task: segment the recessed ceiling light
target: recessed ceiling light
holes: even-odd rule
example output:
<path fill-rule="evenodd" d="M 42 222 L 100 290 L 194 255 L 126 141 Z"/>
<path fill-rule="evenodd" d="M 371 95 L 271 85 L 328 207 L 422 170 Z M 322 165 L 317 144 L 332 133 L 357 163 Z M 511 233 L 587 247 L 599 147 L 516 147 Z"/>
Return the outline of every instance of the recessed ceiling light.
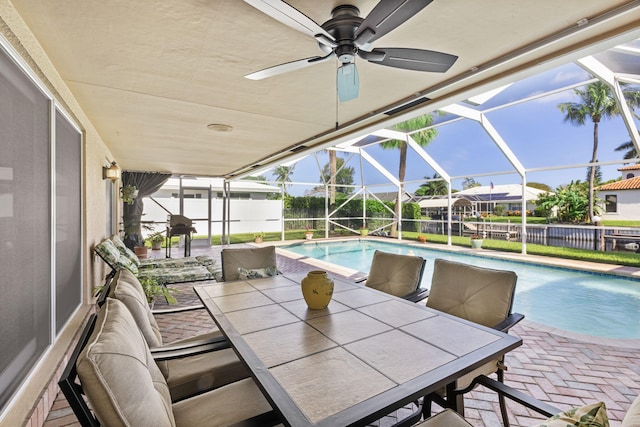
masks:
<path fill-rule="evenodd" d="M 207 128 L 214 131 L 221 132 L 229 132 L 233 130 L 232 126 L 225 124 L 213 123 L 207 125 Z"/>

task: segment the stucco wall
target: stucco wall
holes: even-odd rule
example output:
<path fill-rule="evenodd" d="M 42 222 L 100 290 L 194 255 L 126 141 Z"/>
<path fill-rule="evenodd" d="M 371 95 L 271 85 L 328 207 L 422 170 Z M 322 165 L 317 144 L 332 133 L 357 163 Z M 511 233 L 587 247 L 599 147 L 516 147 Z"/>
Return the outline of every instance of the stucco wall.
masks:
<path fill-rule="evenodd" d="M 597 192 L 596 195 L 597 199 L 604 200 L 606 195 L 617 195 L 617 213 L 609 213 L 605 212 L 604 205 L 601 208 L 601 216 L 603 219 L 620 220 L 640 220 L 640 190 L 618 190 L 616 191 L 607 191 Z"/>
<path fill-rule="evenodd" d="M 56 100 L 82 130 L 84 138 L 83 175 L 83 209 L 84 221 L 83 225 L 84 239 L 83 260 L 85 304 L 65 328 L 43 360 L 38 365 L 27 383 L 0 416 L 0 425 L 23 425 L 35 410 L 36 423 L 46 415 L 57 391 L 56 387 L 49 387 L 50 382 L 57 381 L 55 376 L 74 338 L 93 302 L 92 291 L 104 276 L 105 272 L 104 263 L 94 261 L 91 255 L 93 246 L 105 236 L 106 203 L 105 186 L 101 176 L 101 166 L 114 159 L 106 146 L 38 42 L 10 2 L 3 0 L 0 3 L 0 33 L 53 95 Z"/>

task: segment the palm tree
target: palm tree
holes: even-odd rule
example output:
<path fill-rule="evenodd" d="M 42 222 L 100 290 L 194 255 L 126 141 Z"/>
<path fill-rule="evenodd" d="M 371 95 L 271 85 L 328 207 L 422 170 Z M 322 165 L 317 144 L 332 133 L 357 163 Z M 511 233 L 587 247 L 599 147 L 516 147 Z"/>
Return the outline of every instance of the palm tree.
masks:
<path fill-rule="evenodd" d="M 613 117 L 620 114 L 620 110 L 615 98 L 612 93 L 610 86 L 600 81 L 588 84 L 584 89 L 574 89 L 574 93 L 580 98 L 580 102 L 567 102 L 559 104 L 558 107 L 565 116 L 564 121 L 580 127 L 585 124 L 589 117 L 593 125 L 593 143 L 592 154 L 590 163 L 596 163 L 598 152 L 598 128 L 601 120 Z M 588 196 L 589 220 L 592 221 L 594 214 L 594 188 L 596 171 L 596 167 L 591 167 L 589 171 L 589 187 Z M 631 108 L 637 107 L 640 103 L 640 91 L 630 90 L 625 90 L 625 86 L 621 85 L 623 89 L 624 98 Z"/>
<path fill-rule="evenodd" d="M 429 114 L 416 117 L 395 125 L 396 130 L 411 131 L 419 129 L 423 129 L 416 133 L 412 134 L 413 139 L 421 146 L 425 146 L 434 139 L 437 134 L 436 128 L 424 129 L 423 128 L 432 125 L 432 116 Z M 406 171 L 406 167 L 407 145 L 406 141 L 396 140 L 390 140 L 380 143 L 383 149 L 400 149 L 400 160 L 398 174 L 398 179 L 400 183 L 399 195 L 404 193 L 404 182 Z M 396 200 L 395 211 L 396 218 L 400 218 L 400 200 Z M 397 223 L 394 222 L 390 233 L 395 236 L 397 231 Z"/>
<path fill-rule="evenodd" d="M 634 159 L 638 157 L 638 155 L 634 142 L 630 140 L 626 142 L 621 144 L 617 147 L 616 146 L 615 151 L 624 151 L 625 153 L 623 157 L 623 159 L 627 160 Z"/>
<path fill-rule="evenodd" d="M 420 185 L 418 189 L 416 190 L 415 195 L 420 196 L 427 196 L 448 195 L 448 188 L 446 182 L 441 179 L 437 179 L 441 177 L 435 172 L 432 178 L 430 178 L 427 176 L 424 177 L 425 180 L 431 179 L 435 180 L 433 181 L 426 182 Z"/>
<path fill-rule="evenodd" d="M 276 178 L 276 181 L 280 183 L 280 185 L 286 193 L 286 183 L 291 182 L 290 176 L 293 172 L 295 165 L 291 166 L 286 166 L 280 165 L 273 170 L 273 174 Z"/>
<path fill-rule="evenodd" d="M 344 167 L 345 159 L 343 158 L 336 158 L 336 163 L 332 166 L 331 161 L 323 167 L 321 174 L 322 174 L 320 179 L 325 181 L 333 181 L 334 186 L 329 190 L 333 192 L 333 198 L 332 206 L 335 205 L 335 193 L 349 194 L 353 192 L 353 188 L 349 186 L 353 185 L 355 169 L 352 167 Z M 340 170 L 336 173 L 331 171 L 332 167 Z M 330 174 L 334 178 L 330 180 Z"/>

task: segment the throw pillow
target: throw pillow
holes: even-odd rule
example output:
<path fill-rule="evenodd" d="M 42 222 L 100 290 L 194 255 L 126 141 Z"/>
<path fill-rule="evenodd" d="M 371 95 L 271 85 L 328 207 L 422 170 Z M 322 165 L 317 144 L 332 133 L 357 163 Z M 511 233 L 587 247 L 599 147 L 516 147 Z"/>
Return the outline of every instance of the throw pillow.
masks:
<path fill-rule="evenodd" d="M 254 279 L 258 278 L 262 278 L 277 275 L 277 271 L 276 267 L 270 267 L 253 269 L 249 269 L 238 267 L 238 272 L 240 280 Z"/>
<path fill-rule="evenodd" d="M 565 427 L 569 426 L 584 427 L 609 427 L 609 423 L 604 402 L 597 403 L 570 409 L 554 416 L 539 424 L 533 427 Z"/>

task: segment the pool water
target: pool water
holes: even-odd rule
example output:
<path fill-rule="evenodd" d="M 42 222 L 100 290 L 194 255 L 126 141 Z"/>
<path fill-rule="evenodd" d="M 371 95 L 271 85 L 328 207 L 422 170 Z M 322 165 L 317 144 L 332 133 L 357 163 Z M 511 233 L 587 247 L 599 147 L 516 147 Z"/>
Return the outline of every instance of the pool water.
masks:
<path fill-rule="evenodd" d="M 477 266 L 515 271 L 518 277 L 513 311 L 524 314 L 526 319 L 556 328 L 582 334 L 612 338 L 640 339 L 640 281 L 609 275 L 591 273 L 574 270 L 541 266 L 519 262 L 507 261 L 391 243 L 355 240 L 346 242 L 318 242 L 285 246 L 286 250 L 363 272 L 369 271 L 373 253 L 377 249 L 392 253 L 418 255 L 427 260 L 421 287 L 429 288 L 433 271 L 433 259 L 440 258 L 467 263 Z"/>

